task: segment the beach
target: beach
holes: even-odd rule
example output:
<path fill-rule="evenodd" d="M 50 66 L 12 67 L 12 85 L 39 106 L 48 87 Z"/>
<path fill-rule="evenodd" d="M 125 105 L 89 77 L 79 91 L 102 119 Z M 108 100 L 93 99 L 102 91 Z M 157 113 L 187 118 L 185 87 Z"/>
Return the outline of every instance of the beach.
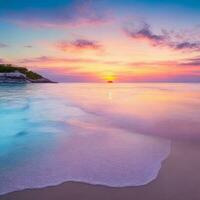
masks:
<path fill-rule="evenodd" d="M 114 85 L 98 84 L 48 84 L 42 85 L 18 85 L 14 86 L 8 85 L 1 86 L 0 117 L 1 130 L 0 141 L 0 200 L 35 200 L 39 199 L 46 200 L 62 200 L 66 199 L 75 200 L 122 200 L 126 199 L 149 200 L 199 200 L 200 194 L 199 190 L 200 178 L 198 171 L 200 167 L 200 161 L 199 154 L 200 150 L 199 125 L 199 87 L 195 84 L 118 84 Z M 9 121 L 13 122 L 11 127 Z"/>
<path fill-rule="evenodd" d="M 189 141 L 191 142 L 183 141 L 174 141 L 172 144 L 170 156 L 168 158 L 163 164 L 158 176 L 155 180 L 148 184 L 143 186 L 115 188 L 97 185 L 93 185 L 84 183 L 72 182 L 67 182 L 56 186 L 52 186 L 44 188 L 38 189 L 28 189 L 21 191 L 10 193 L 6 195 L 0 196 L 0 200 L 35 200 L 39 199 L 46 200 L 67 200 L 65 199 L 75 200 L 124 200 L 122 199 L 131 200 L 135 199 L 140 200 L 187 200 L 189 199 L 194 200 L 199 200 L 200 194 L 199 188 L 200 182 L 200 175 L 198 171 L 200 167 L 200 157 L 199 159 L 200 144 L 199 142 Z"/>

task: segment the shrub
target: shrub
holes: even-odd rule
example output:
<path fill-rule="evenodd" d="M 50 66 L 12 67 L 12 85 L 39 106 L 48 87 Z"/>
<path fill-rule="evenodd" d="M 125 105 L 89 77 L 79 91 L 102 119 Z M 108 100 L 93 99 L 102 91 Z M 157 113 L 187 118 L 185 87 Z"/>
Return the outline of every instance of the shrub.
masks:
<path fill-rule="evenodd" d="M 25 73 L 27 77 L 28 78 L 34 80 L 41 79 L 42 77 L 42 76 L 34 72 L 30 71 L 29 71 Z"/>
<path fill-rule="evenodd" d="M 9 64 L 0 64 L 0 73 L 9 73 L 18 71 L 19 72 L 26 75 L 26 77 L 30 79 L 35 80 L 43 78 L 42 76 L 34 72 L 30 71 L 27 69 L 23 67 L 20 67 Z"/>

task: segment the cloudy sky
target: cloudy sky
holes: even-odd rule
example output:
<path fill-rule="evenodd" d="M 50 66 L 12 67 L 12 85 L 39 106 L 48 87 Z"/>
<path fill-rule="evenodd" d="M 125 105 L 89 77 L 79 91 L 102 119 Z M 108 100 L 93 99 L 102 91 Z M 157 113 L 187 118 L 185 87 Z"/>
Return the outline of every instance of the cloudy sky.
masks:
<path fill-rule="evenodd" d="M 21 66 L 25 66 L 38 72 L 53 80 L 68 82 L 99 82 L 110 80 L 114 80 L 118 82 L 164 81 L 175 82 L 195 82 L 200 81 L 200 0 L 143 0 L 139 1 L 133 0 L 44 0 L 0 0 L 0 63 L 12 63 Z"/>

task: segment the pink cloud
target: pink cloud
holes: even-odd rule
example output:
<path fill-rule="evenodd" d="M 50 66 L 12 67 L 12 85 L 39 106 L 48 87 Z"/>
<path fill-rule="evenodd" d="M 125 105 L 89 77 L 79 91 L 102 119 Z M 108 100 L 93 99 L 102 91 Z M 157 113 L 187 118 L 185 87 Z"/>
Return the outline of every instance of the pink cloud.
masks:
<path fill-rule="evenodd" d="M 87 59 L 71 58 L 66 58 L 54 57 L 46 56 L 43 56 L 39 57 L 31 58 L 27 58 L 19 60 L 18 59 L 18 63 L 25 64 L 40 64 L 53 63 L 51 64 L 56 63 L 54 64 L 62 62 L 69 63 L 81 63 L 96 62 L 96 60 L 91 59 Z"/>
<path fill-rule="evenodd" d="M 60 82 L 99 82 L 100 80 L 100 79 L 95 73 L 89 72 L 83 72 L 79 71 L 80 69 L 81 68 L 71 67 L 58 67 L 54 68 L 43 68 L 37 69 L 37 68 L 34 70 L 41 74 L 51 79 L 52 80 Z"/>
<path fill-rule="evenodd" d="M 108 64 L 113 67 L 114 72 L 115 70 L 115 66 L 123 65 L 126 69 L 119 71 L 121 72 L 116 72 L 117 81 L 122 82 L 141 82 L 145 81 L 150 82 L 187 82 L 200 82 L 200 61 L 199 57 L 190 58 L 186 59 L 178 60 L 165 61 L 149 62 L 131 62 L 109 61 L 99 60 L 93 59 L 71 58 L 65 58 L 45 56 L 40 57 L 26 59 L 16 60 L 15 65 L 16 63 L 29 66 L 29 68 L 34 70 L 51 79 L 57 81 L 64 81 L 68 82 L 73 81 L 81 81 L 85 82 L 90 81 L 102 81 L 99 77 L 95 72 L 85 71 L 82 64 L 93 63 L 104 64 Z M 153 69 L 159 67 L 160 71 L 158 70 L 152 70 L 152 72 L 143 74 L 138 71 L 138 74 L 133 73 L 132 69 L 142 68 L 149 69 L 147 68 Z"/>
<path fill-rule="evenodd" d="M 62 40 L 64 41 L 60 41 L 55 44 L 55 46 L 56 48 L 62 51 L 71 51 L 72 49 L 72 51 L 76 50 L 74 51 L 90 50 L 101 50 L 102 48 L 102 46 L 96 41 L 89 40 L 83 39 L 77 39 L 77 40 L 70 42 Z"/>
<path fill-rule="evenodd" d="M 0 58 L 0 62 L 1 64 L 5 63 L 4 59 Z"/>

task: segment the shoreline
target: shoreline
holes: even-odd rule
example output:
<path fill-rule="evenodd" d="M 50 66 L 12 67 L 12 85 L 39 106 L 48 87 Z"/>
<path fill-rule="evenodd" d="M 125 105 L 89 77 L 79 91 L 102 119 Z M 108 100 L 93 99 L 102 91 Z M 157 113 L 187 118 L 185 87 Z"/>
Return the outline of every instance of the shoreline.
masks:
<path fill-rule="evenodd" d="M 74 200 L 120 200 L 133 200 L 134 198 L 138 200 L 186 200 L 190 199 L 195 200 L 199 200 L 200 194 L 199 188 L 200 182 L 200 175 L 198 171 L 200 167 L 200 160 L 199 156 L 200 146 L 200 142 L 182 141 L 172 141 L 171 152 L 169 156 L 162 164 L 162 166 L 156 179 L 146 185 L 140 186 L 118 187 L 118 188 L 99 185 L 94 185 L 85 183 L 75 182 L 72 181 L 63 183 L 56 186 L 48 186 L 44 188 L 36 189 L 27 189 L 10 193 L 4 195 L 0 195 L 0 200 L 34 200 L 38 199 L 47 200 L 52 200 L 56 199 L 63 200 L 67 199 Z"/>

